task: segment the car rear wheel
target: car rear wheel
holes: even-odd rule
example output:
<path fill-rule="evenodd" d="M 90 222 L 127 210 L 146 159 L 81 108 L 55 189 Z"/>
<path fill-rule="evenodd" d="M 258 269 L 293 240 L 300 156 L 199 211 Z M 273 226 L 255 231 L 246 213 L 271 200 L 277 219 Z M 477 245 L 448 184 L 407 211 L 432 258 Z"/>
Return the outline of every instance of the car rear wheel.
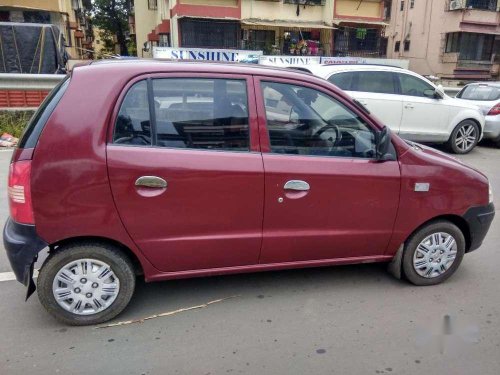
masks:
<path fill-rule="evenodd" d="M 404 274 L 409 281 L 416 285 L 432 285 L 440 283 L 449 278 L 458 268 L 462 260 L 465 250 L 466 243 L 463 233 L 457 226 L 450 222 L 446 221 L 436 221 L 423 227 L 413 234 L 405 244 L 403 256 L 403 268 Z"/>
<path fill-rule="evenodd" d="M 475 121 L 471 120 L 464 120 L 456 126 L 452 133 L 448 142 L 448 146 L 451 151 L 456 154 L 465 154 L 470 152 L 477 144 L 479 140 L 480 136 L 480 132 L 479 127 Z"/>
<path fill-rule="evenodd" d="M 76 244 L 61 247 L 47 259 L 40 271 L 37 283 L 39 299 L 48 312 L 57 319 L 69 325 L 89 325 L 102 323 L 118 315 L 128 304 L 133 294 L 135 287 L 135 276 L 132 264 L 128 258 L 116 247 L 105 244 L 88 243 L 90 244 Z"/>

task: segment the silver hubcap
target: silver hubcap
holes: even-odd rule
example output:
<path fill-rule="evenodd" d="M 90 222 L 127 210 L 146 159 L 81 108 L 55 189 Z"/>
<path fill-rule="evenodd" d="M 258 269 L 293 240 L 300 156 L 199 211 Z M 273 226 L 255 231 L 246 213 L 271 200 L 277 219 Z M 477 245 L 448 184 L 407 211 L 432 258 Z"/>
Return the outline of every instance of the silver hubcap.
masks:
<path fill-rule="evenodd" d="M 428 236 L 418 245 L 413 257 L 413 266 L 416 272 L 421 276 L 427 278 L 432 278 L 440 276 L 450 268 L 456 258 L 457 252 L 457 244 L 454 238 L 450 234 L 442 232 L 434 233 Z"/>
<path fill-rule="evenodd" d="M 53 294 L 58 304 L 65 310 L 78 315 L 90 315 L 98 313 L 108 308 L 114 301 L 119 293 L 120 283 L 109 265 L 101 261 L 93 259 L 81 259 L 69 263 L 62 267 L 56 275 L 53 282 Z"/>
<path fill-rule="evenodd" d="M 472 125 L 464 125 L 458 130 L 455 141 L 456 147 L 463 151 L 468 151 L 474 144 L 476 140 L 476 128 Z"/>

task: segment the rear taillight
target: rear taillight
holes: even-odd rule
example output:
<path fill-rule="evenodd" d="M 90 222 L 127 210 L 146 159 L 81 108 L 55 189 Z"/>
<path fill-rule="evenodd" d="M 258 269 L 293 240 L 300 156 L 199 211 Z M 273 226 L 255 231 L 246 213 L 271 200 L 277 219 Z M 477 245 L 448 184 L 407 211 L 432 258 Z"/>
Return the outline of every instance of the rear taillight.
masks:
<path fill-rule="evenodd" d="M 8 190 L 10 212 L 11 218 L 16 222 L 26 224 L 34 224 L 34 219 L 33 208 L 31 198 L 30 180 L 31 170 L 31 160 L 23 160 L 10 163 Z"/>
<path fill-rule="evenodd" d="M 487 114 L 487 115 L 491 116 L 494 115 L 499 115 L 500 113 L 500 103 L 497 103 L 494 107 L 493 106 Z"/>

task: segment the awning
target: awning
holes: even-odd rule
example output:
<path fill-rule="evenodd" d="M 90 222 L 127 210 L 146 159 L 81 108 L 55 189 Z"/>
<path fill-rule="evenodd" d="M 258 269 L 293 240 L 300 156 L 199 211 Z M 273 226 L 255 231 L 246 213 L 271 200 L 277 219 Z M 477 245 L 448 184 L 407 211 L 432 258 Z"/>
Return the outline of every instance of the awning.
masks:
<path fill-rule="evenodd" d="M 249 19 L 244 19 L 240 21 L 244 25 L 257 26 L 280 27 L 292 28 L 296 28 L 303 29 L 301 28 L 320 29 L 337 29 L 334 27 L 323 23 L 305 22 L 295 22 L 283 20 L 277 20 L 275 21 L 271 20 Z"/>
<path fill-rule="evenodd" d="M 339 26 L 342 24 L 350 24 L 369 25 L 388 26 L 389 24 L 385 22 L 381 21 L 358 20 L 354 19 L 350 20 L 342 19 L 333 19 L 333 23 Z"/>

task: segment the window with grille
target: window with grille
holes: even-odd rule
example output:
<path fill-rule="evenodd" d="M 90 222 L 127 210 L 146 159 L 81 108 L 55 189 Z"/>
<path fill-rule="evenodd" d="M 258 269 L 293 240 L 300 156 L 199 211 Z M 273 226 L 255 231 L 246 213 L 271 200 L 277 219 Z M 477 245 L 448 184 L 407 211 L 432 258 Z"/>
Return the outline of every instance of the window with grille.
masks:
<path fill-rule="evenodd" d="M 148 0 L 148 9 L 151 10 L 157 10 L 157 0 Z"/>

